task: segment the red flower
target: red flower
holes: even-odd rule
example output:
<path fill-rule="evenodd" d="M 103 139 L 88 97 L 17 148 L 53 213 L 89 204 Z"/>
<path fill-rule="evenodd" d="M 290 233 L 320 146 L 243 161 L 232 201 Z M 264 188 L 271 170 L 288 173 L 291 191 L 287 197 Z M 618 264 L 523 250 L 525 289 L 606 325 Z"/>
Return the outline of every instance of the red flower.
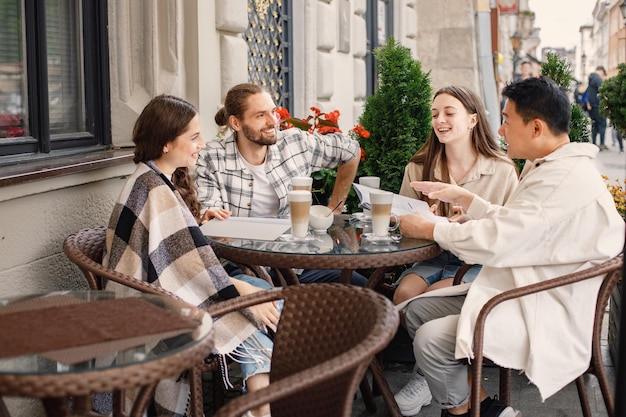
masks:
<path fill-rule="evenodd" d="M 338 119 L 340 115 L 340 113 L 338 110 L 334 110 L 325 114 L 325 120 L 335 124 L 338 125 Z"/>
<path fill-rule="evenodd" d="M 291 116 L 289 112 L 286 108 L 282 107 L 277 107 L 276 109 L 276 113 L 278 117 L 281 121 L 291 118 Z"/>
<path fill-rule="evenodd" d="M 324 114 L 319 108 L 313 106 L 309 108 L 313 114 L 309 115 L 307 118 L 299 119 L 293 118 L 285 108 L 281 107 L 277 107 L 276 112 L 277 116 L 280 120 L 280 129 L 284 130 L 289 128 L 296 127 L 311 134 L 318 133 L 323 135 L 335 133 L 343 133 L 339 126 L 338 121 L 341 114 L 339 110 L 334 110 Z M 370 132 L 365 129 L 360 125 L 356 124 L 353 129 L 348 132 L 349 136 L 356 140 L 363 138 L 369 138 Z M 360 157 L 362 162 L 365 160 L 365 151 L 361 149 Z"/>
<path fill-rule="evenodd" d="M 323 135 L 333 133 L 339 133 L 343 132 L 337 127 L 333 126 L 318 126 L 317 129 L 318 133 L 322 134 Z"/>
<path fill-rule="evenodd" d="M 369 138 L 370 134 L 370 132 L 362 127 L 361 125 L 357 124 L 352 130 L 354 133 L 360 137 L 365 138 Z"/>
<path fill-rule="evenodd" d="M 17 114 L 0 114 L 0 138 L 11 137 L 20 137 L 25 136 L 27 130 L 23 127 L 24 123 L 21 115 Z"/>

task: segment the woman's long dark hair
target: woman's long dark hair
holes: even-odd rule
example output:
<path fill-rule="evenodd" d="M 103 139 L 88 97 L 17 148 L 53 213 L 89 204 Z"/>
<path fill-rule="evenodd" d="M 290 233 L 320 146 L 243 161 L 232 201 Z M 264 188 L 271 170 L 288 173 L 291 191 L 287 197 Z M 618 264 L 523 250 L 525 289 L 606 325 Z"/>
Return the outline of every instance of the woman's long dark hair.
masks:
<path fill-rule="evenodd" d="M 470 114 L 477 114 L 477 122 L 471 133 L 471 140 L 472 146 L 477 154 L 492 158 L 498 158 L 510 163 L 515 167 L 513 162 L 499 147 L 489 126 L 489 121 L 483 104 L 478 96 L 470 89 L 460 86 L 449 86 L 439 89 L 435 94 L 433 99 L 442 94 L 447 94 L 459 100 Z M 450 184 L 450 175 L 448 170 L 444 144 L 439 141 L 433 128 L 427 141 L 413 156 L 410 161 L 423 166 L 422 181 L 435 181 L 435 169 L 438 160 L 442 176 L 441 180 Z M 451 214 L 451 207 L 444 203 L 439 203 L 439 214 L 446 216 Z M 422 199 L 430 205 L 436 202 L 422 195 Z"/>
<path fill-rule="evenodd" d="M 133 142 L 135 143 L 134 162 L 138 163 L 157 159 L 162 156 L 165 144 L 173 141 L 184 132 L 190 122 L 198 113 L 195 107 L 190 103 L 178 97 L 167 95 L 160 95 L 153 98 L 145 107 L 136 122 L 133 131 Z M 194 184 L 187 167 L 178 167 L 172 177 L 172 182 L 181 195 L 184 201 L 196 219 L 200 219 L 201 206 L 197 198 Z"/>

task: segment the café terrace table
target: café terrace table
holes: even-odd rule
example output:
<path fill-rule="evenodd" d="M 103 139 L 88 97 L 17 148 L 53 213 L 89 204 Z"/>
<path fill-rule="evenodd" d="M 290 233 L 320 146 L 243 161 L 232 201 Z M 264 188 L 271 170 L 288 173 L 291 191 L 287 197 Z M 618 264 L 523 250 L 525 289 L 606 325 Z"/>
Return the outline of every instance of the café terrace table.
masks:
<path fill-rule="evenodd" d="M 263 270 L 259 270 L 260 265 L 278 270 L 287 285 L 300 283 L 293 269 L 313 269 L 342 270 L 341 283 L 349 283 L 353 270 L 375 269 L 368 279 L 367 287 L 374 288 L 383 280 L 386 270 L 392 267 L 408 264 L 435 257 L 442 251 L 436 243 L 429 240 L 408 238 L 395 235 L 396 239 L 382 242 L 367 238 L 372 223 L 346 215 L 336 215 L 332 225 L 325 234 L 311 233 L 305 240 L 295 241 L 278 239 L 274 241 L 258 239 L 224 238 L 208 236 L 212 247 L 217 256 L 229 260 L 254 272 L 263 274 Z"/>
<path fill-rule="evenodd" d="M 40 398 L 48 416 L 96 416 L 91 411 L 91 393 L 113 392 L 113 416 L 124 416 L 124 389 L 139 388 L 130 416 L 141 416 L 149 403 L 156 384 L 162 379 L 175 378 L 209 355 L 213 345 L 212 319 L 208 313 L 189 304 L 165 296 L 142 294 L 126 297 L 107 291 L 69 291 L 0 299 L 0 416 L 9 416 L 8 410 L 1 396 Z M 71 413 L 67 407 L 71 398 Z"/>
<path fill-rule="evenodd" d="M 349 283 L 353 270 L 374 269 L 368 280 L 367 287 L 375 289 L 382 282 L 386 271 L 390 268 L 432 258 L 442 252 L 441 248 L 433 241 L 403 237 L 382 242 L 367 238 L 372 223 L 361 217 L 345 215 L 336 215 L 332 226 L 323 234 L 314 233 L 300 241 L 284 240 L 269 241 L 257 239 L 225 238 L 209 237 L 211 245 L 217 256 L 231 261 L 259 276 L 266 274 L 264 267 L 274 268 L 278 273 L 283 285 L 291 285 L 300 284 L 293 269 L 314 269 L 341 270 L 341 283 Z M 392 415 L 400 417 L 401 414 L 377 360 L 375 358 L 370 366 L 373 377 Z M 369 386 L 361 384 L 367 410 L 375 410 L 376 408 Z"/>

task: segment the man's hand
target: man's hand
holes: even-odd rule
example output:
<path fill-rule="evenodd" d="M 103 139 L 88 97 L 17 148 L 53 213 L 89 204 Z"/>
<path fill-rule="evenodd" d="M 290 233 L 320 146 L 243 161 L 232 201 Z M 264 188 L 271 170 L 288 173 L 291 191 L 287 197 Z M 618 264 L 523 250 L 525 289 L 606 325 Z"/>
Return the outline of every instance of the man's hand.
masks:
<path fill-rule="evenodd" d="M 458 206 L 466 213 L 473 200 L 474 194 L 467 190 L 459 186 L 440 182 L 420 181 L 415 181 L 410 183 L 411 187 L 427 196 L 431 199 L 443 201 Z"/>
<path fill-rule="evenodd" d="M 334 187 L 327 206 L 332 209 L 338 207 L 333 211 L 336 213 L 341 213 L 354 179 L 355 178 L 359 163 L 359 158 L 358 156 L 341 165 L 337 169 L 337 174 Z M 343 203 L 339 204 L 341 200 Z"/>
<path fill-rule="evenodd" d="M 400 216 L 400 228 L 402 235 L 413 238 L 433 240 L 434 230 L 435 223 L 426 220 L 421 214 L 415 213 Z"/>

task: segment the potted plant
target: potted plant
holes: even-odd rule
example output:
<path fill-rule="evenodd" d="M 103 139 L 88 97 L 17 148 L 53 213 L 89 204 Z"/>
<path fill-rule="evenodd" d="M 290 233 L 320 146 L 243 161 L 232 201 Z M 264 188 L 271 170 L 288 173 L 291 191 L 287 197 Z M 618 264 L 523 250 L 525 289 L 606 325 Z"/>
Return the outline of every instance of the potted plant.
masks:
<path fill-rule="evenodd" d="M 391 36 L 385 45 L 377 48 L 373 51 L 377 63 L 378 87 L 373 95 L 366 100 L 364 111 L 359 120 L 360 124 L 371 133 L 368 138 L 363 137 L 360 142 L 366 157 L 358 169 L 361 175 L 380 177 L 380 188 L 398 193 L 401 185 L 405 166 L 413 155 L 425 142 L 431 130 L 431 112 L 432 88 L 430 82 L 430 73 L 422 70 L 421 63 L 412 57 L 409 49 L 401 45 Z"/>

